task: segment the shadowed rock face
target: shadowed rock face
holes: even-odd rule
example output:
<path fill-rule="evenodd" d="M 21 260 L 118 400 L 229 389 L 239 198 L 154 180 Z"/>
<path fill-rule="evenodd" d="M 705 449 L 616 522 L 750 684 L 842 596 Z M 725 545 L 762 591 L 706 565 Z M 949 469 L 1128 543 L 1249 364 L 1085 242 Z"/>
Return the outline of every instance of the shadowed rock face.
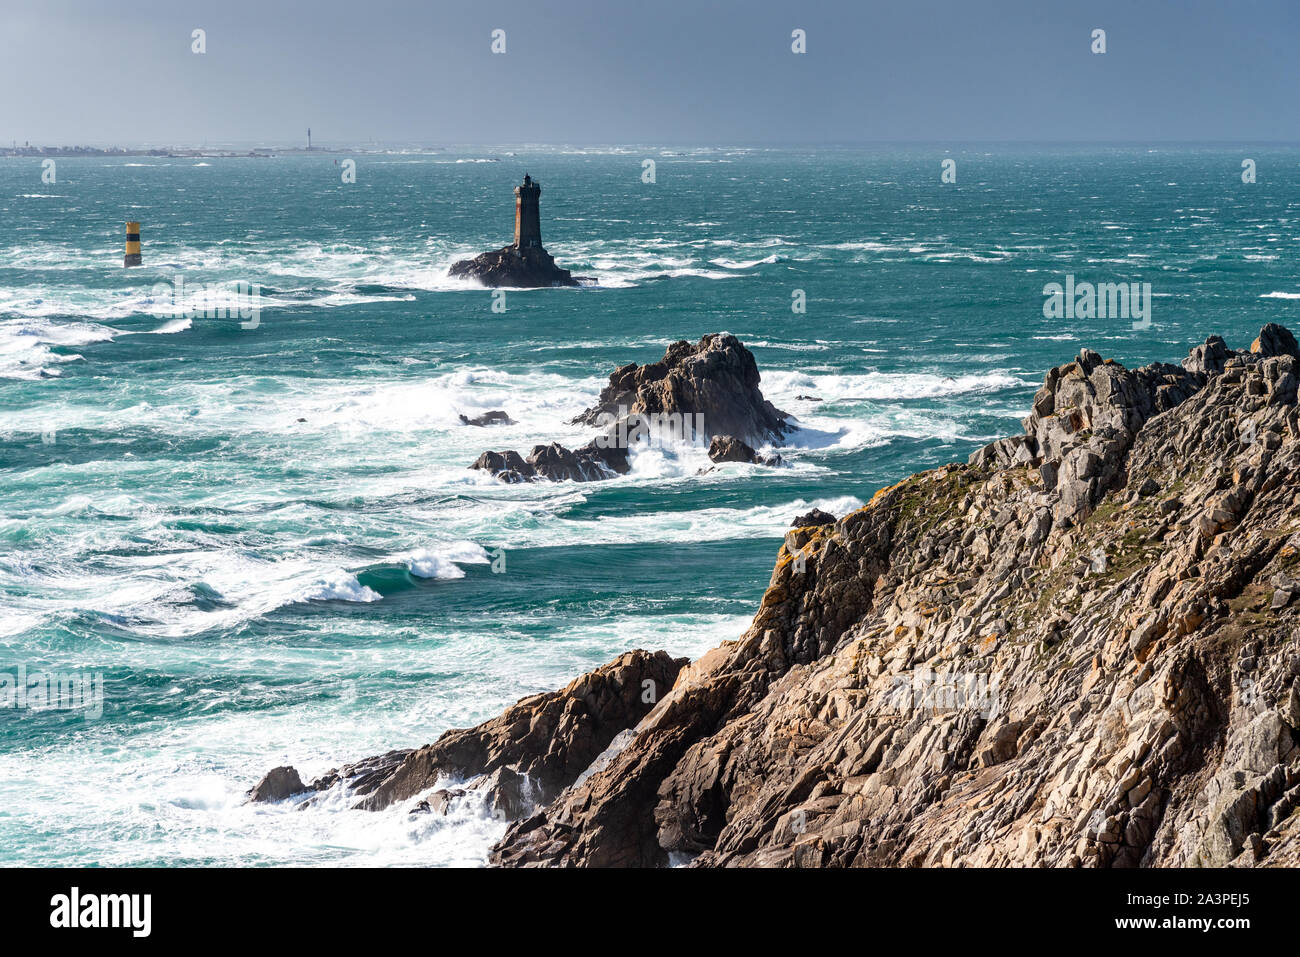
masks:
<path fill-rule="evenodd" d="M 980 449 L 968 462 L 924 472 L 878 492 L 867 506 L 826 525 L 818 515 L 800 517 L 779 551 L 772 578 L 748 632 L 682 669 L 673 688 L 592 773 L 509 830 L 490 858 L 499 865 L 661 865 L 671 852 L 694 856 L 694 866 L 1073 866 L 1300 865 L 1300 510 L 1300 356 L 1289 332 L 1272 326 L 1245 352 L 1212 337 L 1183 363 L 1128 370 L 1089 351 L 1048 373 L 1021 436 Z"/>
<path fill-rule="evenodd" d="M 557 266 L 552 256 L 539 246 L 520 249 L 507 245 L 501 249 L 483 253 L 473 258 L 456 262 L 449 270 L 450 277 L 473 279 L 488 287 L 532 288 L 558 286 L 577 286 L 581 283 L 571 275 L 570 271 Z"/>
<path fill-rule="evenodd" d="M 786 415 L 764 399 L 758 386 L 759 375 L 753 355 L 736 337 L 726 333 L 706 336 L 696 344 L 680 341 L 670 346 L 661 361 L 643 366 L 630 364 L 615 371 L 596 405 L 573 421 L 602 428 L 601 436 L 579 449 L 570 450 L 556 443 L 535 446 L 526 459 L 513 450 L 484 452 L 469 468 L 487 470 L 503 481 L 515 482 L 539 479 L 583 481 L 600 480 L 629 472 L 628 448 L 655 423 L 680 424 L 684 439 L 713 438 L 710 455 L 714 462 L 741 461 L 766 465 L 783 465 L 780 455 L 758 455 L 749 443 L 778 442 L 795 428 Z"/>
<path fill-rule="evenodd" d="M 359 800 L 356 809 L 377 810 L 414 797 L 434 787 L 440 777 L 479 778 L 469 786 L 486 791 L 490 810 L 503 816 L 516 819 L 540 801 L 549 801 L 593 763 L 618 734 L 634 726 L 673 684 L 687 659 L 674 659 L 661 651 L 653 654 L 636 649 L 575 680 L 560 691 L 525 697 L 498 717 L 471 729 L 448 730 L 434 743 L 418 749 L 391 751 L 330 772 L 305 787 L 292 767 L 275 768 L 252 790 L 253 800 L 280 800 L 303 791 L 324 792 L 342 781 Z M 413 808 L 412 812 L 445 811 L 451 796 L 462 791 L 439 791 Z"/>

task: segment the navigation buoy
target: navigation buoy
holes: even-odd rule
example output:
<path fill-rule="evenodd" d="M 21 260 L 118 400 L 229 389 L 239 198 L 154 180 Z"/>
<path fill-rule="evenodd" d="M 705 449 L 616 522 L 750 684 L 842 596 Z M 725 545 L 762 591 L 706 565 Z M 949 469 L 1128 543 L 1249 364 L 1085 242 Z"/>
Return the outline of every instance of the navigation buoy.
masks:
<path fill-rule="evenodd" d="M 124 267 L 141 266 L 142 262 L 140 238 L 140 222 L 126 222 L 126 234 Z"/>

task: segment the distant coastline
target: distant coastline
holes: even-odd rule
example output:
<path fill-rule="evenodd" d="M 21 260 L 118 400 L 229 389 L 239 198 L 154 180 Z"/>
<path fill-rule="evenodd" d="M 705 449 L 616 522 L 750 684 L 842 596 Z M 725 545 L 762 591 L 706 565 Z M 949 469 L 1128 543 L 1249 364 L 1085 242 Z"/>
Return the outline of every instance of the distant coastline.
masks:
<path fill-rule="evenodd" d="M 83 145 L 65 146 L 25 146 L 0 147 L 0 158 L 94 157 L 120 157 L 137 156 L 183 158 L 217 158 L 250 157 L 268 158 L 281 155 L 314 154 L 342 154 L 437 153 L 446 152 L 444 147 L 435 147 L 397 149 L 370 147 L 275 147 L 233 148 L 175 147 L 159 148 L 96 147 Z"/>

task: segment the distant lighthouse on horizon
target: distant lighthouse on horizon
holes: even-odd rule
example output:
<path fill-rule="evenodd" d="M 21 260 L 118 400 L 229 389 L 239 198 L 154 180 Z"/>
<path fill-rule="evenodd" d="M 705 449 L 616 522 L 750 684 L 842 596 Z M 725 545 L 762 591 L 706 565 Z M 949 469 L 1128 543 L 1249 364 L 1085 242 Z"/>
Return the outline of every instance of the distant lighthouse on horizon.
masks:
<path fill-rule="evenodd" d="M 312 149 L 311 140 L 311 129 L 310 126 L 307 130 L 307 149 L 310 150 Z"/>

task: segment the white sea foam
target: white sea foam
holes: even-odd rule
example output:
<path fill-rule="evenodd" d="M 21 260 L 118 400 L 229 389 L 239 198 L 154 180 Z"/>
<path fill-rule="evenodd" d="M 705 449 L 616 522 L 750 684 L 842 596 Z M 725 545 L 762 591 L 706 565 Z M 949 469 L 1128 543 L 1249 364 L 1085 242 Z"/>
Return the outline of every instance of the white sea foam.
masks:
<path fill-rule="evenodd" d="M 306 782 L 347 762 L 396 747 L 415 747 L 435 739 L 445 728 L 471 726 L 495 714 L 520 696 L 558 687 L 609 657 L 612 633 L 615 647 L 653 647 L 693 658 L 744 631 L 750 616 L 703 613 L 691 616 L 615 617 L 575 625 L 563 641 L 532 643 L 507 656 L 492 653 L 490 640 L 447 643 L 438 650 L 439 667 L 453 671 L 489 668 L 490 678 L 472 694 L 443 682 L 424 681 L 392 691 L 362 675 L 410 669 L 411 641 L 362 643 L 340 655 L 319 647 L 288 657 L 286 669 L 275 673 L 288 690 L 246 679 L 249 667 L 267 667 L 293 650 L 286 647 L 272 660 L 264 646 L 222 639 L 202 644 L 203 685 L 190 691 L 201 720 L 158 721 L 134 727 L 129 747 L 123 747 L 120 728 L 113 720 L 87 725 L 84 732 L 48 736 L 39 745 L 12 752 L 0 782 L 0 802 L 11 811 L 0 824 L 0 863 L 127 866 L 169 861 L 201 861 L 226 866 L 265 864 L 356 866 L 479 866 L 508 826 L 488 813 L 479 794 L 453 801 L 446 815 L 409 813 L 424 793 L 378 812 L 353 810 L 357 797 L 338 784 L 299 810 L 300 799 L 267 804 L 249 804 L 246 792 L 270 767 L 293 764 Z M 129 644 L 122 647 L 128 666 L 183 669 L 184 659 L 170 661 L 168 646 L 151 644 L 143 657 Z M 18 833 L 66 833 L 72 820 L 77 828 L 64 839 L 19 847 L 10 840 Z M 269 695 L 280 704 L 249 708 L 247 702 Z M 460 783 L 443 777 L 434 788 Z"/>
<path fill-rule="evenodd" d="M 490 559 L 485 549 L 476 543 L 464 541 L 436 549 L 418 548 L 406 557 L 405 561 L 412 575 L 423 578 L 452 580 L 465 577 L 465 573 L 460 564 L 477 564 L 488 563 Z"/>
<path fill-rule="evenodd" d="M 743 270 L 766 264 L 772 264 L 782 261 L 783 257 L 774 254 L 760 259 L 745 261 L 740 261 L 724 258 L 718 258 L 710 260 L 711 263 L 729 269 Z"/>
<path fill-rule="evenodd" d="M 309 585 L 302 593 L 302 600 L 335 600 L 353 602 L 372 602 L 381 600 L 382 596 L 369 587 L 361 585 L 355 575 L 341 570 L 328 573 Z"/>
<path fill-rule="evenodd" d="M 935 373 L 873 372 L 857 374 L 831 374 L 817 375 L 794 371 L 768 370 L 762 373 L 762 387 L 766 395 L 782 398 L 811 393 L 829 401 L 926 399 L 948 396 L 990 393 L 1034 384 L 1004 372 L 970 373 L 957 376 L 946 376 Z"/>
<path fill-rule="evenodd" d="M 56 365 L 81 360 L 79 353 L 53 352 L 54 347 L 71 348 L 111 340 L 114 336 L 113 330 L 97 323 L 77 322 L 57 322 L 39 318 L 18 320 L 0 320 L 0 378 L 34 379 L 59 374 Z"/>

